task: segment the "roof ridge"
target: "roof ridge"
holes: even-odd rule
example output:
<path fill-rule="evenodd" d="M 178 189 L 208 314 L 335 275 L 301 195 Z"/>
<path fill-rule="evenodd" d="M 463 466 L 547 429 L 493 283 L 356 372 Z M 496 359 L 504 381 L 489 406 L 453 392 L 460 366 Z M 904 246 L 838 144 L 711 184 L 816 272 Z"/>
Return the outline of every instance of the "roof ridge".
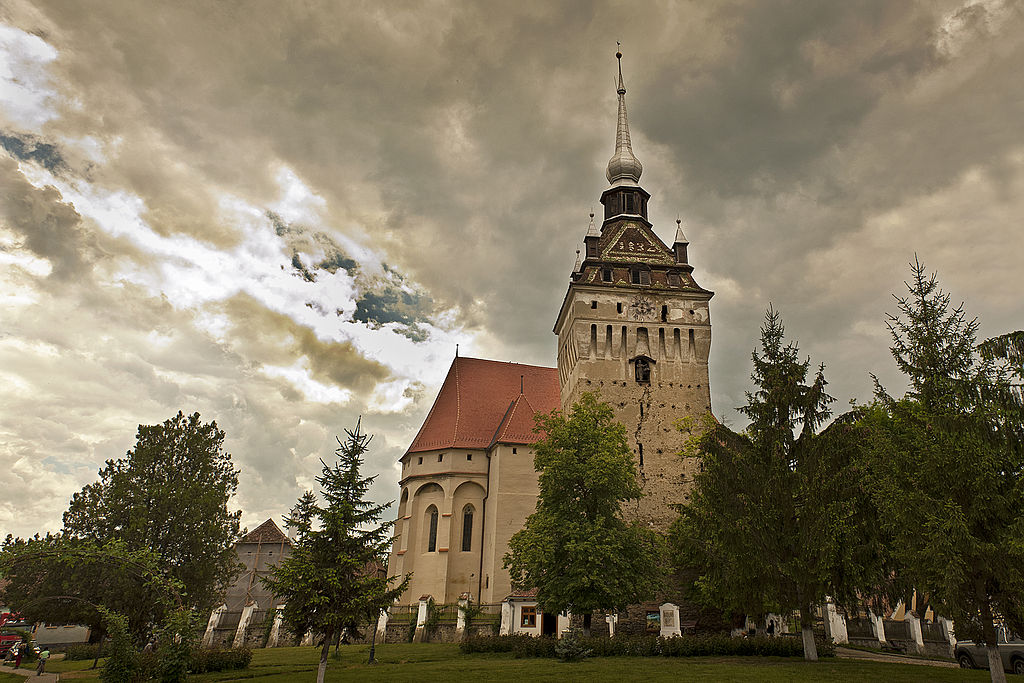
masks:
<path fill-rule="evenodd" d="M 453 364 L 455 375 L 455 386 L 456 412 L 452 436 L 451 448 L 458 440 L 458 432 L 461 413 L 461 391 L 459 371 L 459 358 L 457 357 Z"/>

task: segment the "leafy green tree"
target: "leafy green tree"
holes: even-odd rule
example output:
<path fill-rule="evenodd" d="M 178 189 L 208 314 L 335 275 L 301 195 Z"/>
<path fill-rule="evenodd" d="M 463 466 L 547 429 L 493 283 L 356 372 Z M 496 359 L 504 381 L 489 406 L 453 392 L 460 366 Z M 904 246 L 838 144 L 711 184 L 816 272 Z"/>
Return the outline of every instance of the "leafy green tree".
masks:
<path fill-rule="evenodd" d="M 853 602 L 863 586 L 877 587 L 890 572 L 873 536 L 878 525 L 872 508 L 865 505 L 859 453 L 860 429 L 852 415 L 844 415 L 819 434 L 817 429 L 831 416 L 823 365 L 808 384 L 809 360 L 800 360 L 797 344 L 784 342 L 784 329 L 779 313 L 769 308 L 761 332 L 761 352 L 754 351 L 752 379 L 756 389 L 747 393 L 747 405 L 738 409 L 751 420 L 745 431 L 740 434 L 712 420 L 692 444 L 703 460 L 690 501 L 681 507 L 681 515 L 669 533 L 675 559 L 681 570 L 697 576 L 693 586 L 699 600 L 724 610 L 759 614 L 800 609 L 805 658 L 818 659 L 813 637 L 813 607 L 827 598 Z"/>
<path fill-rule="evenodd" d="M 910 383 L 903 399 L 893 398 L 878 384 L 875 403 L 862 420 L 872 433 L 871 489 L 902 554 L 907 574 L 920 594 L 928 594 L 937 611 L 955 620 L 959 637 L 979 634 L 987 647 L 993 681 L 1006 680 L 998 656 L 996 623 L 999 619 L 1019 632 L 1024 632 L 1024 404 L 1021 399 L 1023 332 L 1013 332 L 976 345 L 978 320 L 968 320 L 962 304 L 952 309 L 949 296 L 919 261 L 914 263 L 906 297 L 897 297 L 898 314 L 889 316 L 893 356 Z"/>
<path fill-rule="evenodd" d="M 317 676 L 318 683 L 324 680 L 330 644 L 341 629 L 368 622 L 374 629 L 377 616 L 406 590 L 409 578 L 381 578 L 374 569 L 384 561 L 391 539 L 393 521 L 381 522 L 382 514 L 392 503 L 377 505 L 365 499 L 376 476 L 363 478 L 359 472 L 372 437 L 361 432 L 359 421 L 354 430 L 346 430 L 347 437 L 335 452 L 337 459 L 331 466 L 322 461 L 322 471 L 316 482 L 321 486 L 321 497 L 307 490 L 286 519 L 286 526 L 295 536 L 292 555 L 273 568 L 271 576 L 260 579 L 285 602 L 284 619 L 295 633 L 315 632 L 324 636 Z"/>
<path fill-rule="evenodd" d="M 64 533 L 72 538 L 92 541 L 101 544 L 117 540 L 132 549 L 149 549 L 162 558 L 171 576 L 181 582 L 184 604 L 202 611 L 210 608 L 234 578 L 239 567 L 233 545 L 239 536 L 240 511 L 230 512 L 227 504 L 237 488 L 237 471 L 232 465 L 230 455 L 223 450 L 224 433 L 214 422 L 203 424 L 198 413 L 187 416 L 180 413 L 159 425 L 139 425 L 136 446 L 120 460 L 109 460 L 99 473 L 100 479 L 74 495 L 64 517 Z"/>
<path fill-rule="evenodd" d="M 179 585 L 168 575 L 160 558 L 146 548 L 130 550 L 120 541 L 111 541 L 103 545 L 61 536 L 50 535 L 25 540 L 8 537 L 0 554 L 0 574 L 6 581 L 3 592 L 4 602 L 32 622 L 77 623 L 89 625 L 96 636 L 103 637 L 107 621 L 98 607 L 102 605 L 121 614 L 130 632 L 139 644 L 149 637 L 152 624 L 159 622 L 167 610 L 180 605 Z"/>
<path fill-rule="evenodd" d="M 624 426 L 615 421 L 612 408 L 592 393 L 584 393 L 567 416 L 558 411 L 538 416 L 535 431 L 545 435 L 535 445 L 535 468 L 539 473 L 539 493 L 536 511 L 527 518 L 524 528 L 512 536 L 503 565 L 509 569 L 513 585 L 520 589 L 538 588 L 538 602 L 547 614 L 567 611 L 583 615 L 584 634 L 589 636 L 591 617 L 594 610 L 615 610 L 649 599 L 655 594 L 661 574 L 658 566 L 664 540 L 655 532 L 622 519 L 621 503 L 642 496 L 635 465 L 628 448 Z"/>

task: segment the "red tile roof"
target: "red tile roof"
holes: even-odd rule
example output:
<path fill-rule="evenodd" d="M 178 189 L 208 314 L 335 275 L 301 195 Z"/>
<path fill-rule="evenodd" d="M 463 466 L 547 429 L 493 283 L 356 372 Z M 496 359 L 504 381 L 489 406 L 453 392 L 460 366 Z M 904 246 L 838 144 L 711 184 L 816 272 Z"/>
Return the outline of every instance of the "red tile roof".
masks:
<path fill-rule="evenodd" d="M 248 533 L 238 543 L 258 543 L 262 544 L 277 543 L 283 543 L 291 545 L 291 541 L 281 530 L 277 525 L 272 518 L 270 518 Z"/>
<path fill-rule="evenodd" d="M 560 390 L 557 369 L 457 356 L 425 421 L 406 453 L 448 448 L 466 448 L 485 449 L 496 443 L 531 444 L 539 438 L 532 432 L 534 414 L 549 412 L 560 407 Z"/>

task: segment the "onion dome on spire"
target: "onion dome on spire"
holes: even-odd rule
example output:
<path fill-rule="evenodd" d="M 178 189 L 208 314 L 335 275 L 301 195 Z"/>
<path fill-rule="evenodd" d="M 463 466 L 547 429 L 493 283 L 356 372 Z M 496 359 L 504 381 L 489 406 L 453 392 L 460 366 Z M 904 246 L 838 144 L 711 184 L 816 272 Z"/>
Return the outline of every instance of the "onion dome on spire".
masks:
<path fill-rule="evenodd" d="M 617 51 L 616 56 L 618 63 L 618 116 L 615 153 L 608 162 L 606 177 L 612 186 L 621 185 L 637 185 L 643 170 L 642 165 L 632 152 L 625 102 L 625 88 L 621 68 L 622 51 Z"/>

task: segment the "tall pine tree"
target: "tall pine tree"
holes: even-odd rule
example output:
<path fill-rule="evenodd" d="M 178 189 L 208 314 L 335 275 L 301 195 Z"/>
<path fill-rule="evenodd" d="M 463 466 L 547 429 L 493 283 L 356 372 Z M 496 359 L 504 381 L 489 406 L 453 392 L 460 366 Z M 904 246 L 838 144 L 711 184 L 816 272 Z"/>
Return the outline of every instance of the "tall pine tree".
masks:
<path fill-rule="evenodd" d="M 797 345 L 784 343 L 784 330 L 779 313 L 769 308 L 761 332 L 761 351 L 752 353 L 754 392 L 747 392 L 747 405 L 738 409 L 751 420 L 745 432 L 739 433 L 716 423 L 698 439 L 695 447 L 704 460 L 690 502 L 681 507 L 681 516 L 670 532 L 677 563 L 684 572 L 696 576 L 695 591 L 705 603 L 725 610 L 759 614 L 800 610 L 805 658 L 816 660 L 813 608 L 827 596 L 837 599 L 856 594 L 859 586 L 874 585 L 885 572 L 872 542 L 873 512 L 865 506 L 858 469 L 856 425 L 850 416 L 843 416 L 819 434 L 818 429 L 831 415 L 822 365 L 808 384 L 809 360 L 800 360 Z"/>
<path fill-rule="evenodd" d="M 295 633 L 315 632 L 324 637 L 317 677 L 317 683 L 323 683 L 330 643 L 342 629 L 368 624 L 375 629 L 375 617 L 405 591 L 409 579 L 381 578 L 376 570 L 383 562 L 390 544 L 393 521 L 381 522 L 382 515 L 391 503 L 379 505 L 365 499 L 376 476 L 362 478 L 359 472 L 372 437 L 361 432 L 361 422 L 352 430 L 345 430 L 346 440 L 338 439 L 337 459 L 331 466 L 322 461 L 322 471 L 316 480 L 322 489 L 320 497 L 308 490 L 299 500 L 286 520 L 286 527 L 296 536 L 292 555 L 275 567 L 264 583 L 285 601 L 284 619 Z"/>
<path fill-rule="evenodd" d="M 897 297 L 899 313 L 889 317 L 893 356 L 910 383 L 903 399 L 893 398 L 878 384 L 876 404 L 866 413 L 864 422 L 872 431 L 873 458 L 868 469 L 874 479 L 870 488 L 901 551 L 901 558 L 920 595 L 928 595 L 938 611 L 955 620 L 958 638 L 977 636 L 987 645 L 992 681 L 1005 681 L 997 648 L 997 621 L 1001 620 L 1020 632 L 1024 627 L 1024 404 L 1021 400 L 1023 333 L 1015 331 L 976 345 L 978 322 L 965 316 L 963 304 L 953 309 L 950 298 L 918 260 L 914 262 L 907 296 Z"/>

